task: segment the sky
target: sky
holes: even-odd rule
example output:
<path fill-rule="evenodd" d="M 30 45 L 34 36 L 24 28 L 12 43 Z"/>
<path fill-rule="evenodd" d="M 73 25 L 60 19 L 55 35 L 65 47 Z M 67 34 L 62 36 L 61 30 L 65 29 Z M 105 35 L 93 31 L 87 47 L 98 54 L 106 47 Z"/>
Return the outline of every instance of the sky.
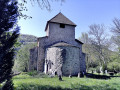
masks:
<path fill-rule="evenodd" d="M 51 6 L 51 11 L 46 10 L 45 8 L 43 9 L 40 8 L 36 2 L 34 5 L 31 5 L 31 2 L 28 2 L 26 5 L 26 6 L 28 9 L 28 11 L 22 13 L 29 15 L 27 16 L 32 16 L 32 19 L 26 19 L 28 20 L 22 19 L 20 19 L 18 23 L 20 27 L 21 28 L 20 33 L 25 34 L 33 35 L 38 37 L 42 37 L 46 35 L 45 28 L 47 21 L 54 17 L 56 15 L 60 12 L 72 21 L 77 25 L 75 29 L 75 37 L 78 38 L 81 36 L 81 33 L 90 31 L 89 30 L 89 26 L 93 24 L 103 24 L 109 29 L 112 24 L 112 20 L 116 17 L 116 18 L 120 18 L 120 0 L 64 0 L 66 1 L 62 3 L 62 6 L 60 2 L 51 2 L 55 0 L 51 0 L 50 2 Z M 109 32 L 109 30 L 106 31 Z"/>

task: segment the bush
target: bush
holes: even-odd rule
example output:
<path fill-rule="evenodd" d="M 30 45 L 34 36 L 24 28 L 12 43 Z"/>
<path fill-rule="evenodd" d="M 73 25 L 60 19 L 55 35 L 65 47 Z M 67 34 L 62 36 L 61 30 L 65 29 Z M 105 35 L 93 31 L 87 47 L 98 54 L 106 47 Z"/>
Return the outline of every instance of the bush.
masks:
<path fill-rule="evenodd" d="M 93 73 L 97 70 L 94 68 L 89 68 L 89 72 L 92 73 Z"/>
<path fill-rule="evenodd" d="M 38 72 L 36 71 L 33 71 L 26 73 L 31 76 L 34 76 L 38 74 Z"/>
<path fill-rule="evenodd" d="M 33 77 L 40 78 L 47 78 L 48 76 L 49 75 L 39 72 L 38 74 Z"/>
<path fill-rule="evenodd" d="M 112 62 L 108 64 L 107 67 L 109 72 L 114 72 L 115 71 L 120 72 L 120 64 L 117 62 Z"/>
<path fill-rule="evenodd" d="M 48 75 L 43 73 L 43 72 L 31 71 L 32 72 L 27 72 L 27 74 L 36 78 L 44 78 L 48 77 Z"/>
<path fill-rule="evenodd" d="M 99 65 L 96 69 L 96 72 L 99 73 L 100 73 L 100 67 Z"/>
<path fill-rule="evenodd" d="M 29 50 L 37 45 L 35 44 L 37 43 L 30 43 L 26 45 L 22 45 L 16 55 L 14 60 L 15 60 L 14 66 L 13 69 L 14 72 L 28 72 L 28 68 L 29 64 L 30 53 Z"/>
<path fill-rule="evenodd" d="M 116 75 L 120 76 L 120 72 Z"/>

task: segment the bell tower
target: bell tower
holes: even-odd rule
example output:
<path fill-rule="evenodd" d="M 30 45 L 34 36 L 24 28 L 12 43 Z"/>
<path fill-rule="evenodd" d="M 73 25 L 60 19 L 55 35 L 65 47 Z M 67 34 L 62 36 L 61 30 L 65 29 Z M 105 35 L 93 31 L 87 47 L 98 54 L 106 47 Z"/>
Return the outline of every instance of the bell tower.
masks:
<path fill-rule="evenodd" d="M 48 21 L 45 29 L 46 33 L 46 35 L 50 38 L 54 39 L 65 40 L 65 39 L 68 40 L 66 39 L 75 40 L 75 30 L 76 24 L 75 24 L 70 20 L 66 17 L 60 12 L 61 13 L 59 13 L 54 17 Z"/>

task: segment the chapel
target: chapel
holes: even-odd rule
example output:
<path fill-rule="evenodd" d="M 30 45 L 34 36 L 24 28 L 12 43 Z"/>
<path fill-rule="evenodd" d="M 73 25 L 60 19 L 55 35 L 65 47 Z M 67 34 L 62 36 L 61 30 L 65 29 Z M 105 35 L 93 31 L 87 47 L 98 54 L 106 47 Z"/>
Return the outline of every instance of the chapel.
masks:
<path fill-rule="evenodd" d="M 76 24 L 74 23 L 60 12 L 61 13 L 59 13 L 47 22 L 45 29 L 46 35 L 45 37 L 39 37 L 37 41 L 37 47 L 30 49 L 30 54 L 29 67 L 29 71 L 35 70 L 43 72 L 47 74 L 47 73 L 54 74 L 58 74 L 66 76 L 71 75 L 76 75 L 80 72 L 82 72 L 86 73 L 85 52 L 84 54 L 82 51 L 82 47 L 83 43 L 77 39 L 75 39 L 75 30 Z"/>

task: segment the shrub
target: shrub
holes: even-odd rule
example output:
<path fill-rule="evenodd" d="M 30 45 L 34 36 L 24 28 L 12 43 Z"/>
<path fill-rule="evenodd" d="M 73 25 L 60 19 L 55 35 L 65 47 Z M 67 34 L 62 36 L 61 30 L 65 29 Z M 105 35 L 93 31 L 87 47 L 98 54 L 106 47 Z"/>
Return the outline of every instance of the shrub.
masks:
<path fill-rule="evenodd" d="M 49 75 L 39 72 L 38 74 L 33 77 L 40 78 L 47 78 L 48 76 Z"/>
<path fill-rule="evenodd" d="M 26 73 L 31 76 L 34 76 L 38 74 L 38 72 L 36 71 L 33 71 Z"/>
<path fill-rule="evenodd" d="M 27 72 L 27 74 L 36 78 L 44 78 L 48 77 L 48 75 L 43 73 L 43 72 L 31 71 L 32 72 Z"/>
<path fill-rule="evenodd" d="M 93 72 L 97 69 L 93 68 L 89 68 L 89 72 L 91 73 L 95 73 Z"/>
<path fill-rule="evenodd" d="M 120 76 L 120 72 L 116 75 Z"/>
<path fill-rule="evenodd" d="M 120 64 L 117 62 L 112 62 L 110 63 L 109 63 L 107 67 L 109 72 L 114 72 L 115 71 L 120 72 Z"/>
<path fill-rule="evenodd" d="M 99 73 L 100 73 L 100 67 L 99 65 L 96 69 L 96 72 Z"/>

